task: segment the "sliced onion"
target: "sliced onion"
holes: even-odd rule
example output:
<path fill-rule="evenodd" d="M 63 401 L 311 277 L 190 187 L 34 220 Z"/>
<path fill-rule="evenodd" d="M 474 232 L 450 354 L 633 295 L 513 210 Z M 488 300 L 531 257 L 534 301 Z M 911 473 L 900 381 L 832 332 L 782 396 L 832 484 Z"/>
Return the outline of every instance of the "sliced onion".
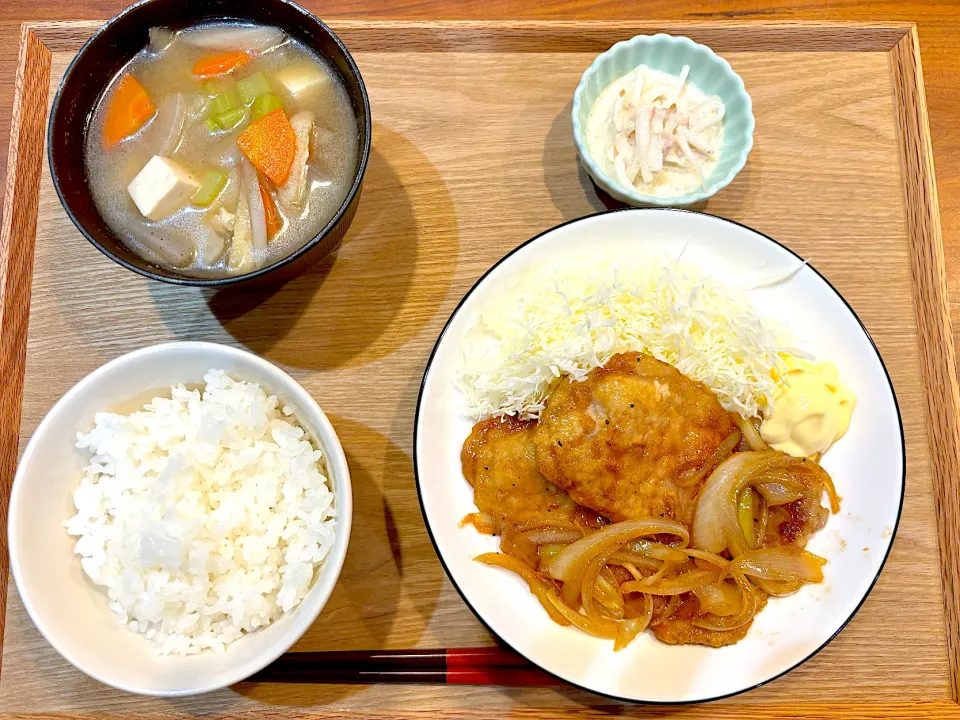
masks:
<path fill-rule="evenodd" d="M 674 565 L 668 561 L 664 561 L 659 569 L 654 574 L 639 581 L 641 584 L 648 585 L 652 585 L 656 583 L 669 572 L 674 569 Z"/>
<path fill-rule="evenodd" d="M 754 578 L 754 581 L 763 591 L 772 596 L 781 597 L 790 595 L 796 592 L 803 586 L 804 582 L 799 580 L 779 582 L 778 581 L 766 580 L 759 578 Z"/>
<path fill-rule="evenodd" d="M 816 459 L 806 461 L 802 459 L 798 459 L 803 474 L 807 476 L 812 475 L 816 481 L 820 482 L 827 494 L 830 505 L 831 512 L 835 514 L 839 512 L 840 500 L 831 477 L 821 466 Z M 797 475 L 789 468 L 778 469 L 765 472 L 762 478 L 758 478 L 758 483 L 766 484 L 768 479 L 772 482 L 779 482 L 789 487 L 798 488 L 802 494 L 806 489 L 807 485 L 797 480 Z"/>
<path fill-rule="evenodd" d="M 571 624 L 588 633 L 598 637 L 615 639 L 615 650 L 621 649 L 648 626 L 649 620 L 646 615 L 621 621 L 616 621 L 599 618 L 590 618 L 573 609 L 564 603 L 555 594 L 549 593 L 545 596 L 547 601 L 551 603 L 556 613 L 561 615 Z"/>
<path fill-rule="evenodd" d="M 749 420 L 739 413 L 732 413 L 734 422 L 743 434 L 743 439 L 746 440 L 751 450 L 769 450 L 770 448 L 766 441 L 760 436 L 760 432 L 754 424 L 752 420 Z"/>
<path fill-rule="evenodd" d="M 605 609 L 609 615 L 615 619 L 624 619 L 625 610 L 624 599 L 615 578 L 607 566 L 603 567 L 596 580 L 594 591 L 594 597 L 601 607 Z"/>
<path fill-rule="evenodd" d="M 763 440 L 758 430 L 751 420 L 745 418 L 738 413 L 732 413 L 734 419 L 751 450 L 760 451 L 771 450 L 770 446 Z"/>
<path fill-rule="evenodd" d="M 565 624 L 571 624 L 588 633 L 598 637 L 614 639 L 618 631 L 617 622 L 610 620 L 598 620 L 589 618 L 565 604 L 559 597 L 551 593 L 546 596 L 546 600 L 550 603 L 556 613 L 566 620 Z M 554 613 L 550 613 L 552 618 Z"/>
<path fill-rule="evenodd" d="M 656 571 L 661 567 L 663 562 L 637 553 L 619 551 L 608 555 L 608 564 L 620 565 L 625 567 L 630 566 Z"/>
<path fill-rule="evenodd" d="M 696 569 L 674 576 L 661 579 L 655 583 L 649 584 L 644 581 L 630 581 L 621 585 L 621 591 L 625 593 L 638 592 L 648 593 L 654 595 L 678 595 L 688 592 L 703 585 L 716 582 L 720 576 L 720 571 L 712 570 Z"/>
<path fill-rule="evenodd" d="M 684 548 L 683 552 L 691 557 L 714 565 L 722 569 L 726 570 L 730 564 L 729 560 L 717 554 L 691 548 Z"/>
<path fill-rule="evenodd" d="M 765 501 L 761 506 L 760 518 L 756 530 L 756 537 L 760 539 L 761 546 L 766 538 L 766 534 L 769 521 L 769 505 Z"/>
<path fill-rule="evenodd" d="M 611 551 L 628 542 L 642 536 L 665 534 L 678 536 L 685 547 L 689 541 L 689 533 L 681 523 L 668 519 L 627 521 L 612 524 L 573 543 L 551 561 L 546 569 L 549 574 L 556 579 L 563 581 L 578 579 L 589 561 L 597 555 Z"/>
<path fill-rule="evenodd" d="M 482 513 L 478 512 L 469 514 L 463 518 L 460 523 L 461 528 L 471 524 L 478 532 L 490 535 L 494 534 L 496 527 L 496 518 L 492 515 L 488 513 Z"/>
<path fill-rule="evenodd" d="M 652 597 L 648 595 L 644 595 L 645 607 L 643 613 L 637 617 L 628 619 L 621 623 L 614 644 L 614 651 L 618 651 L 625 647 L 638 635 L 649 626 L 653 613 L 653 602 Z"/>
<path fill-rule="evenodd" d="M 764 483 L 756 485 L 756 490 L 761 494 L 768 505 L 773 506 L 782 505 L 797 500 L 803 496 L 803 491 L 797 484 L 787 481 L 785 482 L 774 482 Z"/>
<path fill-rule="evenodd" d="M 596 618 L 598 613 L 594 605 L 595 601 L 595 591 L 596 581 L 600 571 L 606 562 L 604 556 L 597 556 L 590 561 L 583 574 L 580 589 L 580 603 L 583 610 L 588 618 Z"/>
<path fill-rule="evenodd" d="M 818 583 L 823 581 L 822 567 L 827 561 L 809 552 L 791 547 L 755 549 L 740 555 L 732 561 L 729 569 L 732 576 L 743 575 L 767 581 L 788 582 Z"/>
<path fill-rule="evenodd" d="M 517 528 L 520 529 L 528 540 L 538 545 L 556 543 L 571 543 L 576 541 L 583 537 L 583 532 L 573 526 L 565 527 L 560 527 L 540 526 L 535 529 L 527 530 L 520 526 Z"/>
<path fill-rule="evenodd" d="M 578 526 L 571 522 L 559 521 L 553 517 L 548 513 L 542 513 L 522 522 L 516 524 L 517 529 L 525 533 L 532 531 L 545 529 L 572 530 L 579 530 Z"/>
<path fill-rule="evenodd" d="M 733 578 L 741 590 L 741 603 L 739 612 L 735 615 L 724 617 L 713 614 L 693 619 L 693 624 L 702 628 L 714 631 L 723 631 L 737 629 L 751 622 L 757 611 L 758 605 L 758 599 L 756 591 L 748 580 L 740 575 Z"/>
<path fill-rule="evenodd" d="M 531 593 L 535 595 L 552 620 L 563 626 L 571 624 L 565 614 L 557 611 L 557 605 L 553 600 L 560 601 L 553 589 L 549 588 L 545 582 L 538 577 L 534 570 L 515 558 L 501 553 L 485 553 L 474 559 L 486 565 L 498 567 L 514 572 L 519 575 L 528 583 Z"/>
<path fill-rule="evenodd" d="M 574 609 L 579 608 L 582 584 L 580 576 L 577 579 L 568 581 L 562 583 L 560 595 L 564 603 Z"/>
<path fill-rule="evenodd" d="M 658 542 L 646 540 L 637 540 L 629 544 L 629 549 L 633 552 L 659 560 L 666 561 L 678 564 L 685 562 L 688 556 L 684 549 L 675 548 Z"/>
<path fill-rule="evenodd" d="M 831 512 L 834 514 L 838 513 L 840 509 L 840 498 L 837 493 L 836 488 L 831 476 L 817 464 L 816 467 L 820 469 L 822 473 L 822 478 L 824 483 L 824 487 L 827 493 L 831 508 Z"/>
<path fill-rule="evenodd" d="M 742 608 L 741 592 L 737 586 L 729 582 L 719 582 L 721 583 L 704 585 L 692 591 L 697 598 L 702 612 L 725 617 L 734 615 Z"/>
<path fill-rule="evenodd" d="M 704 465 L 698 470 L 686 473 L 678 478 L 677 484 L 681 487 L 692 487 L 696 485 L 739 445 L 741 438 L 741 431 L 735 430 L 724 439 Z"/>
<path fill-rule="evenodd" d="M 776 451 L 757 452 L 751 451 L 735 454 L 720 464 L 711 474 L 702 488 L 698 499 L 693 528 L 693 546 L 710 552 L 719 553 L 728 548 L 734 557 L 750 549 L 738 521 L 737 500 L 741 490 L 751 484 L 757 476 L 769 470 L 807 462 Z"/>
<path fill-rule="evenodd" d="M 557 543 L 555 544 L 550 543 L 546 544 L 538 545 L 538 567 L 543 567 L 554 557 L 558 554 L 566 547 L 566 543 Z"/>
<path fill-rule="evenodd" d="M 679 595 L 669 596 L 669 600 L 661 612 L 657 613 L 655 608 L 655 616 L 652 623 L 661 623 L 671 618 L 679 607 L 681 602 L 681 599 Z"/>
<path fill-rule="evenodd" d="M 501 537 L 500 552 L 515 557 L 535 569 L 539 563 L 538 547 L 508 523 L 504 522 L 500 524 Z"/>

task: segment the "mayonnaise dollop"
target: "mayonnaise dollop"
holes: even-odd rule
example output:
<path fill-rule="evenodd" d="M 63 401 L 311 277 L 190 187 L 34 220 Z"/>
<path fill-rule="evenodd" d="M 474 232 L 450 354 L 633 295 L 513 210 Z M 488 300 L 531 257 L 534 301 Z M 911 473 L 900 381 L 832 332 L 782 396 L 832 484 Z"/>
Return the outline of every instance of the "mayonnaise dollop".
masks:
<path fill-rule="evenodd" d="M 785 359 L 786 371 L 773 397 L 773 412 L 763 420 L 760 429 L 761 437 L 775 449 L 799 457 L 809 457 L 823 452 L 847 432 L 856 402 L 855 397 L 840 384 L 837 368 L 829 362 L 814 363 L 791 356 Z"/>

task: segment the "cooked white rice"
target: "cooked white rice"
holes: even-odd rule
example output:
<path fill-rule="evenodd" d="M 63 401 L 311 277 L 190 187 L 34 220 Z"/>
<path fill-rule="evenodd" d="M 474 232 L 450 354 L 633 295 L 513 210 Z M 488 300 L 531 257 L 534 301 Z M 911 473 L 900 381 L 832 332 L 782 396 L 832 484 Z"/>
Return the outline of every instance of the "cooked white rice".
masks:
<path fill-rule="evenodd" d="M 153 641 L 160 654 L 192 654 L 208 649 L 221 652 L 246 633 L 266 626 L 301 603 L 335 538 L 335 499 L 325 476 L 321 452 L 285 406 L 256 383 L 235 381 L 219 369 L 207 372 L 203 391 L 172 387 L 169 398 L 157 397 L 133 414 L 98 413 L 92 432 L 78 434 L 77 447 L 89 450 L 92 456 L 73 498 L 78 513 L 65 524 L 69 534 L 79 536 L 75 549 L 89 578 L 107 589 L 110 608 L 126 626 Z"/>

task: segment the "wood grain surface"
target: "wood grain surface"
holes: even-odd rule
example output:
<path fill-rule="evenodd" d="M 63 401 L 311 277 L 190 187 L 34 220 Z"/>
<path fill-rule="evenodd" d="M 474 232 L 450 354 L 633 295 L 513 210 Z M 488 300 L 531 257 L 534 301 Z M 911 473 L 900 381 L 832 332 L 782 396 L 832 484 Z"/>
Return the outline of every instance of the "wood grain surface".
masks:
<path fill-rule="evenodd" d="M 34 33 L 24 29 L 20 42 L 21 51 L 16 76 L 19 96 L 24 98 L 13 113 L 9 152 L 11 172 L 7 175 L 4 198 L 5 206 L 12 209 L 4 215 L 0 236 L 0 384 L 0 532 L 5 538 L 8 503 L 13 475 L 16 467 L 16 454 L 13 449 L 18 439 L 26 344 L 26 320 L 31 295 L 30 280 L 34 259 L 34 238 L 38 208 L 38 192 L 43 154 L 37 148 L 37 137 L 44 132 L 47 105 L 44 93 L 29 92 L 29 88 L 49 86 L 50 52 Z M 6 607 L 9 555 L 4 551 L 0 556 L 0 607 Z M 2 642 L 4 622 L 0 616 L 0 642 Z"/>
<path fill-rule="evenodd" d="M 932 176 L 933 161 L 918 44 L 915 29 L 898 43 L 891 54 L 895 95 L 897 99 L 899 136 L 917 138 L 918 145 L 900 143 L 908 228 L 911 235 L 913 280 L 915 289 L 924 386 L 938 389 L 928 395 L 932 457 L 934 472 L 943 587 L 944 591 L 947 647 L 950 660 L 951 684 L 954 700 L 960 697 L 960 546 L 960 476 L 952 465 L 960 455 L 960 430 L 958 424 L 960 397 L 955 369 L 956 359 L 950 336 L 949 298 L 941 243 L 935 241 L 941 234 L 936 187 Z"/>
<path fill-rule="evenodd" d="M 891 718 L 902 720 L 955 720 L 960 717 L 960 708 L 953 702 L 923 701 L 915 703 L 896 703 L 880 702 L 867 705 L 846 702 L 766 705 L 718 703 L 697 706 L 667 707 L 577 705 L 566 713 L 530 707 L 516 707 L 504 716 L 516 720 L 541 720 L 545 718 L 568 717 L 595 719 L 616 716 L 648 718 L 684 718 L 722 720 L 883 720 Z M 335 710 L 315 711 L 299 709 L 286 709 L 279 711 L 241 711 L 218 715 L 216 720 L 379 720 L 387 717 L 391 720 L 486 720 L 499 716 L 481 707 L 451 710 L 397 709 L 387 714 L 373 710 Z M 92 716 L 85 713 L 51 713 L 23 715 L 0 715 L 5 720 L 92 720 Z M 178 720 L 192 715 L 177 711 L 145 716 L 151 720 Z M 97 715 L 95 720 L 130 720 L 130 715 L 111 713 Z"/>
<path fill-rule="evenodd" d="M 933 150 L 936 164 L 953 324 L 960 328 L 960 122 L 960 92 L 960 7 L 957 0 L 736 0 L 645 0 L 641 3 L 616 0 L 401 0 L 301 0 L 302 4 L 324 18 L 433 19 L 513 19 L 624 20 L 656 19 L 666 21 L 684 20 L 843 20 L 917 23 L 925 71 Z M 129 4 L 131 0 L 45 0 L 41 3 L 27 3 L 16 0 L 0 0 L 0 148 L 6 147 L 16 69 L 20 24 L 24 21 L 78 19 L 107 19 Z M 4 174 L 5 160 L 0 151 L 0 178 Z"/>
<path fill-rule="evenodd" d="M 153 284 L 107 261 L 77 233 L 62 211 L 42 164 L 21 434 L 25 439 L 56 399 L 80 377 L 122 352 L 169 339 L 208 339 L 251 349 L 289 370 L 321 402 L 341 436 L 355 480 L 355 531 L 342 578 L 323 615 L 295 648 L 304 650 L 474 645 L 492 642 L 446 580 L 421 521 L 411 466 L 412 420 L 422 369 L 443 322 L 470 284 L 504 253 L 548 226 L 605 208 L 576 161 L 569 127 L 570 97 L 581 72 L 599 49 L 647 28 L 638 26 L 508 28 L 393 24 L 335 23 L 366 79 L 374 110 L 374 146 L 359 213 L 337 257 L 275 293 L 210 293 Z M 741 74 L 753 98 L 757 122 L 755 149 L 743 173 L 701 209 L 749 224 L 809 258 L 855 307 L 887 362 L 903 414 L 909 467 L 903 518 L 886 570 L 856 619 L 824 651 L 787 676 L 746 696 L 683 712 L 704 717 L 960 716 L 952 694 L 937 540 L 934 467 L 928 440 L 956 451 L 956 378 L 944 362 L 922 362 L 921 352 L 940 353 L 935 333 L 947 333 L 928 141 L 912 33 L 882 25 L 837 28 L 859 51 L 838 52 L 826 33 L 795 25 L 752 29 L 735 25 L 670 28 L 711 42 Z M 43 641 L 12 592 L 7 607 L 0 692 L 0 712 L 19 717 L 112 715 L 261 717 L 476 716 L 622 713 L 626 707 L 568 688 L 365 687 L 246 684 L 199 698 L 171 700 L 137 698 L 105 688 L 69 666 Z M 90 26 L 47 25 L 36 29 L 52 52 L 49 83 L 39 83 L 47 98 Z M 923 381 L 942 383 L 940 403 L 928 405 Z M 800 32 L 819 52 L 796 52 L 793 42 Z M 914 302 L 924 315 L 926 344 L 919 339 Z M 929 245 L 931 256 L 918 260 L 917 248 Z M 915 294 L 915 278 L 933 283 Z M 928 434 L 928 408 L 938 431 Z"/>

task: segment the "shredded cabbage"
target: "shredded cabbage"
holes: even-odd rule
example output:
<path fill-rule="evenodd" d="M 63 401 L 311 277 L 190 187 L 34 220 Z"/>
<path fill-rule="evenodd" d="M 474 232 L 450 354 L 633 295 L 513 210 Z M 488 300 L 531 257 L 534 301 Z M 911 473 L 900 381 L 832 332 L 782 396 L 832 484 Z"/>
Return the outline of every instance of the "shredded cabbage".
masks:
<path fill-rule="evenodd" d="M 505 414 L 536 419 L 556 381 L 567 374 L 580 381 L 615 354 L 628 351 L 647 352 L 714 390 L 725 408 L 753 418 L 771 412 L 776 381 L 771 371 L 782 367 L 782 355 L 806 355 L 792 348 L 793 337 L 783 325 L 760 317 L 747 295 L 703 274 L 699 268 L 689 263 L 649 261 L 562 270 L 557 268 L 535 271 L 515 283 L 515 291 L 502 297 L 496 306 L 475 319 L 462 344 L 462 363 L 454 383 L 465 399 L 467 414 L 475 420 Z"/>

